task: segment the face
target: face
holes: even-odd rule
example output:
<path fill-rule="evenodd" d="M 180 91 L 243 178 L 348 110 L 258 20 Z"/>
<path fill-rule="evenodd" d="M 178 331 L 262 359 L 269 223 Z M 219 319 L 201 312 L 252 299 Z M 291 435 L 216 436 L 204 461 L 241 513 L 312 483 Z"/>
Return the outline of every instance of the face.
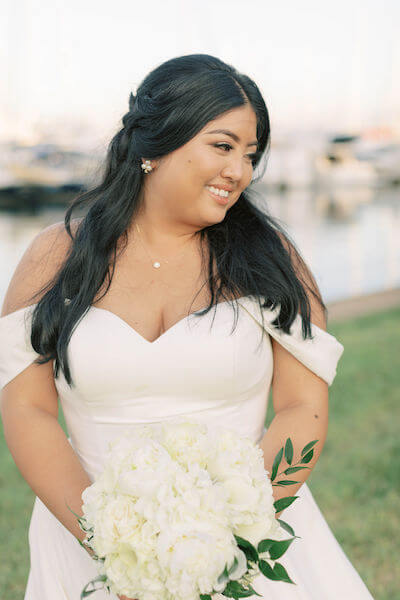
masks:
<path fill-rule="evenodd" d="M 144 201 L 146 212 L 155 210 L 159 216 L 179 222 L 197 230 L 223 220 L 227 211 L 235 204 L 243 190 L 250 184 L 253 175 L 252 156 L 257 151 L 257 139 L 256 132 L 257 122 L 255 112 L 248 104 L 234 109 L 209 122 L 196 136 L 183 146 L 159 160 L 152 160 L 153 171 L 144 175 Z M 224 187 L 230 191 L 227 198 L 214 195 L 206 186 Z M 215 129 L 231 132 L 235 139 L 227 133 L 214 133 Z"/>

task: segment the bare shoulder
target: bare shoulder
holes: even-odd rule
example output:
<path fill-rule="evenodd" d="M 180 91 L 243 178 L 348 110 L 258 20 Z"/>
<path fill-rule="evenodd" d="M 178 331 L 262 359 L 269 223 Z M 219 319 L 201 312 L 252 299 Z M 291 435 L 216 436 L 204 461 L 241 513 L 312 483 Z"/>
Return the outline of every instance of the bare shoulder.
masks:
<path fill-rule="evenodd" d="M 23 254 L 11 278 L 4 300 L 1 313 L 1 317 L 34 303 L 38 302 L 40 298 L 46 291 L 42 289 L 51 282 L 65 261 L 72 244 L 72 240 L 65 227 L 64 220 L 47 226 L 37 233 Z M 71 232 L 73 237 L 82 218 L 71 219 Z"/>

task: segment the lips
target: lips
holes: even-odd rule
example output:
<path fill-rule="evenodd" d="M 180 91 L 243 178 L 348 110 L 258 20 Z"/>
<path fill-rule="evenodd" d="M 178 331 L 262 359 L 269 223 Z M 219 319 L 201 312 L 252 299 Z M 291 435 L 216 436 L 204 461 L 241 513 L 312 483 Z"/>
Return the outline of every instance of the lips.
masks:
<path fill-rule="evenodd" d="M 231 192 L 233 191 L 233 188 L 229 187 L 230 186 L 223 185 L 209 184 L 210 187 L 212 187 L 226 191 Z"/>
<path fill-rule="evenodd" d="M 228 204 L 230 199 L 228 195 L 228 197 L 224 197 L 217 195 L 212 192 L 207 188 L 205 188 L 206 190 L 214 200 L 218 203 L 222 205 L 226 205 Z"/>

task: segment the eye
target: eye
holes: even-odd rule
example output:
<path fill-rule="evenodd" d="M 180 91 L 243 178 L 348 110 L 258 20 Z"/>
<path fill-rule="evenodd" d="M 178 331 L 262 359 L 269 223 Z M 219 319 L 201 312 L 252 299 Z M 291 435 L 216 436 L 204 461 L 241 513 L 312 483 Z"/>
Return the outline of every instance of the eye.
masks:
<path fill-rule="evenodd" d="M 214 146 L 218 148 L 222 148 L 224 147 L 230 149 L 232 149 L 232 147 L 230 144 L 226 143 L 222 143 L 220 144 L 214 144 Z M 248 154 L 247 156 L 252 162 L 256 160 L 257 156 L 257 153 L 250 153 L 252 154 Z"/>
<path fill-rule="evenodd" d="M 232 146 L 230 144 L 226 143 L 221 143 L 223 144 L 214 144 L 215 147 L 219 148 L 223 148 L 223 147 L 227 148 L 232 149 Z"/>

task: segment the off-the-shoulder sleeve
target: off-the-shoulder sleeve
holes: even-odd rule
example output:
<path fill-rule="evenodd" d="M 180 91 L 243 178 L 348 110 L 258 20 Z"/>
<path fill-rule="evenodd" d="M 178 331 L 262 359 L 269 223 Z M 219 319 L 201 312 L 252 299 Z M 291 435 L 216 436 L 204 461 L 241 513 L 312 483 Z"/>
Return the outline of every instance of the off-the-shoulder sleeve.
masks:
<path fill-rule="evenodd" d="M 314 339 L 304 339 L 302 335 L 302 321 L 300 313 L 297 315 L 290 328 L 291 333 L 287 334 L 280 329 L 276 328 L 271 324 L 279 314 L 280 310 L 278 305 L 274 310 L 262 308 L 264 320 L 264 329 L 275 339 L 301 362 L 320 377 L 326 381 L 330 387 L 336 375 L 338 362 L 344 350 L 344 346 L 332 335 L 315 324 L 311 322 L 311 332 Z M 262 320 L 259 304 L 253 299 L 245 299 L 239 303 L 253 318 L 262 328 Z"/>
<path fill-rule="evenodd" d="M 8 314 L 0 318 L 0 390 L 9 382 L 28 366 L 39 356 L 33 348 L 30 341 L 30 336 L 32 317 L 32 312 L 35 305 L 31 305 Z"/>

